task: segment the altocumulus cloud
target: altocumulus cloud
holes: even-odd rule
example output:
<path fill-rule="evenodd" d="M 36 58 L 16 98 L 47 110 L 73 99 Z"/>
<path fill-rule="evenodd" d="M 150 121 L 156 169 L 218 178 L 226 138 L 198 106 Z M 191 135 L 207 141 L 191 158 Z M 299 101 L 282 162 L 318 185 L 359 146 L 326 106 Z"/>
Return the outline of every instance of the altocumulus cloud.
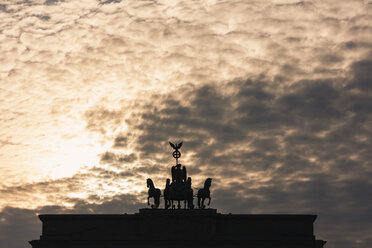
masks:
<path fill-rule="evenodd" d="M 264 213 L 315 213 L 320 215 L 316 229 L 321 238 L 329 241 L 326 247 L 371 247 L 371 179 L 371 51 L 372 47 L 371 4 L 367 1 L 296 1 L 289 0 L 257 1 L 90 1 L 31 0 L 0 3 L 1 34 L 0 103 L 1 176 L 0 192 L 4 208 L 0 214 L 1 247 L 24 247 L 26 240 L 39 236 L 37 213 L 109 213 L 132 212 L 143 206 L 145 195 L 145 178 L 152 177 L 158 187 L 163 187 L 169 169 L 170 157 L 167 140 L 184 139 L 182 162 L 187 166 L 195 187 L 200 187 L 205 177 L 213 177 L 213 206 L 225 212 Z M 53 166 L 49 163 L 40 164 L 45 157 L 59 155 L 64 159 L 68 153 L 60 153 L 60 147 L 93 146 L 78 140 L 91 134 L 99 136 L 99 142 L 113 146 L 95 152 L 99 165 L 84 167 L 72 175 L 55 179 L 41 177 L 40 166 Z M 24 240 L 17 240 L 20 233 L 24 234 Z M 23 208 L 15 208 L 20 203 L 25 204 Z M 85 150 L 76 154 L 82 157 Z M 28 160 L 27 168 L 21 167 Z"/>
<path fill-rule="evenodd" d="M 126 178 L 135 185 L 142 185 L 147 175 L 155 178 L 157 183 L 163 183 L 169 157 L 166 141 L 182 137 L 186 143 L 183 148 L 190 175 L 196 178 L 193 185 L 198 187 L 206 177 L 213 176 L 213 206 L 224 212 L 253 213 L 315 213 L 320 215 L 317 225 L 317 232 L 329 242 L 328 247 L 369 247 L 371 240 L 368 231 L 371 227 L 370 199 L 372 170 L 369 165 L 372 161 L 370 156 L 372 131 L 369 125 L 372 113 L 370 106 L 372 91 L 365 82 L 372 79 L 365 65 L 371 61 L 365 58 L 351 65 L 348 77 L 317 80 L 302 80 L 279 91 L 276 82 L 263 77 L 246 80 L 235 80 L 222 85 L 187 86 L 168 94 L 158 95 L 149 98 L 149 102 L 140 104 L 125 121 L 129 127 L 128 136 L 122 132 L 114 139 L 112 151 L 101 154 L 101 165 L 69 178 L 5 189 L 8 193 L 13 194 L 48 190 L 57 193 L 51 202 L 69 202 L 69 207 L 40 207 L 35 210 L 5 208 L 2 213 L 2 225 L 7 228 L 23 218 L 30 221 L 29 225 L 35 225 L 35 212 L 107 212 L 136 211 L 136 207 L 142 207 L 145 191 L 136 195 L 116 193 L 110 196 L 95 193 L 99 187 L 91 191 L 84 181 L 95 179 L 102 188 L 106 185 L 121 188 L 116 182 Z M 138 157 L 131 154 L 121 154 L 116 143 L 117 139 L 129 141 Z M 86 198 L 66 197 L 64 187 L 68 187 L 68 191 L 89 192 Z M 146 166 L 124 166 L 138 160 Z M 98 130 L 90 128 L 89 119 L 87 127 L 90 131 L 102 133 Z M 105 121 L 107 128 L 113 128 L 112 123 Z M 7 243 L 14 233 L 9 231 Z M 31 232 L 26 225 L 25 233 Z M 100 116 L 89 114 L 89 118 Z M 102 113 L 102 106 L 96 109 Z"/>
<path fill-rule="evenodd" d="M 216 86 L 212 84 L 184 87 L 169 94 L 153 96 L 151 103 L 145 104 L 126 120 L 131 134 L 127 137 L 122 133 L 118 137 L 125 140 L 134 139 L 135 150 L 143 160 L 150 158 L 158 164 L 169 162 L 164 156 L 167 140 L 176 140 L 182 137 L 185 142 L 184 150 L 192 154 L 186 158 L 190 170 L 197 169 L 196 185 L 209 176 L 214 178 L 214 204 L 222 211 L 257 213 L 289 212 L 300 213 L 318 213 L 321 217 L 318 221 L 318 230 L 325 239 L 331 240 L 329 247 L 351 247 L 355 245 L 366 247 L 370 244 L 371 238 L 369 232 L 371 226 L 369 221 L 372 217 L 370 213 L 372 202 L 369 196 L 371 192 L 372 161 L 370 156 L 372 131 L 371 125 L 372 108 L 371 74 L 368 66 L 372 61 L 367 58 L 351 64 L 348 77 L 302 80 L 278 90 L 278 83 L 263 77 L 246 80 L 237 80 Z M 106 160 L 108 164 L 117 162 Z M 133 137 L 132 133 L 139 134 Z"/>

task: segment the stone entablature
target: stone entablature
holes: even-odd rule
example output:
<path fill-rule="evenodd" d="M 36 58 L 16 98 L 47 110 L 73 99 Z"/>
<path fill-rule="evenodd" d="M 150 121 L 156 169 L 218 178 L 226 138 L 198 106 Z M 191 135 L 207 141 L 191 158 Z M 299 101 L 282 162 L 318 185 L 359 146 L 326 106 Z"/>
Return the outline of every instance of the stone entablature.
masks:
<path fill-rule="evenodd" d="M 42 234 L 39 240 L 34 240 L 30 242 L 33 248 L 92 247 L 174 247 L 231 247 L 247 247 L 268 248 L 272 247 L 315 248 L 323 247 L 324 241 L 316 239 L 313 232 L 313 224 L 317 215 L 278 215 L 220 214 L 214 209 L 193 210 L 179 209 L 170 210 L 160 209 L 141 209 L 137 214 L 107 214 L 99 215 L 95 214 L 81 215 L 40 215 L 39 217 L 43 224 Z"/>

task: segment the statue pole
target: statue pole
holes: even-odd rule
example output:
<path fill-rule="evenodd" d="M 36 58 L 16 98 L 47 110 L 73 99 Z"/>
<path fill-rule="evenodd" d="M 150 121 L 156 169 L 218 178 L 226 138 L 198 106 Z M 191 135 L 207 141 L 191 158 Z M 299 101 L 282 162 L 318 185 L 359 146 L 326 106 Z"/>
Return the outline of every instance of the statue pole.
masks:
<path fill-rule="evenodd" d="M 174 143 L 169 142 L 170 146 L 174 149 L 174 153 L 173 151 L 172 155 L 176 160 L 176 166 L 178 163 L 178 158 L 182 157 L 181 156 L 181 152 L 179 150 L 181 147 L 183 143 L 182 140 L 179 144 L 175 143 L 177 144 L 172 144 Z"/>

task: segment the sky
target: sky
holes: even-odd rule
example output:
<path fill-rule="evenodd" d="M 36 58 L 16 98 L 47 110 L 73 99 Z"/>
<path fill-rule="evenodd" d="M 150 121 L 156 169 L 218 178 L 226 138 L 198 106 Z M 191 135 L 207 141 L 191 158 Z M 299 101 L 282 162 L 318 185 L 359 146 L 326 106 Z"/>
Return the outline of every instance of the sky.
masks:
<path fill-rule="evenodd" d="M 0 0 L 0 246 L 10 248 L 30 247 L 26 241 L 38 238 L 41 233 L 41 223 L 36 215 L 52 213 L 134 213 L 147 206 L 146 178 L 151 178 L 157 188 L 163 189 L 174 161 L 168 141 L 177 142 L 183 140 L 181 163 L 186 166 L 195 190 L 202 187 L 205 178 L 213 178 L 211 190 L 212 207 L 223 213 L 270 214 L 316 214 L 315 237 L 327 241 L 327 248 L 366 248 L 372 245 L 372 0 L 319 0 L 309 1 L 287 0 L 189 0 L 185 1 L 165 0 Z"/>

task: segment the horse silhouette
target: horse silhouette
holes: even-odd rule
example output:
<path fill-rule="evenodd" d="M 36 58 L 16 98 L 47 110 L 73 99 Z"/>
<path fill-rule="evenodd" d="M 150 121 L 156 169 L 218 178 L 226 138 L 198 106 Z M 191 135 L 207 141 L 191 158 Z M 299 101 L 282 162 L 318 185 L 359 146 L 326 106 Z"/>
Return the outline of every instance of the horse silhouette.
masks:
<path fill-rule="evenodd" d="M 150 198 L 154 198 L 154 204 L 150 206 L 152 207 L 150 208 L 158 208 L 160 204 L 160 199 L 161 193 L 160 189 L 156 188 L 155 187 L 153 182 L 149 177 L 147 180 L 147 187 L 149 188 L 148 193 L 148 205 L 150 205 L 150 201 L 149 200 Z"/>
<path fill-rule="evenodd" d="M 211 200 L 209 187 L 210 189 L 212 180 L 211 178 L 207 178 L 204 184 L 204 188 L 198 190 L 197 196 L 198 200 L 198 208 L 203 209 L 206 207 L 204 204 L 205 199 L 208 198 L 209 200 L 208 205 L 209 207 Z"/>

